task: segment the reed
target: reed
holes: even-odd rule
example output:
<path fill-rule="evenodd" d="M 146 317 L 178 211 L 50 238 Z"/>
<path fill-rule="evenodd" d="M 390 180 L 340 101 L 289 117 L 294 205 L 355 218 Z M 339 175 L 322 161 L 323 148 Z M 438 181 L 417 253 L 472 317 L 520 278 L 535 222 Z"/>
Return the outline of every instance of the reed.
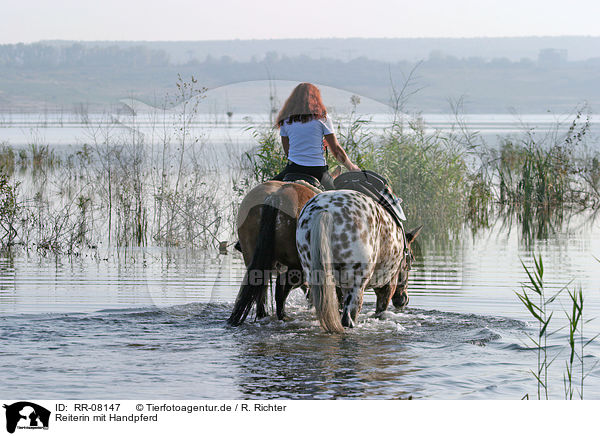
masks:
<path fill-rule="evenodd" d="M 489 210 L 496 209 L 495 215 L 509 220 L 515 217 L 521 226 L 522 234 L 526 241 L 547 237 L 553 229 L 559 228 L 569 215 L 587 210 L 596 210 L 600 205 L 600 169 L 598 163 L 598 152 L 592 152 L 587 148 L 586 141 L 589 130 L 589 117 L 580 108 L 567 129 L 559 123 L 552 129 L 541 136 L 530 130 L 520 138 L 504 138 L 498 150 L 483 146 L 475 151 L 485 173 L 489 175 L 487 179 L 488 187 L 493 200 Z"/>
<path fill-rule="evenodd" d="M 232 185 L 250 187 L 248 169 L 235 170 L 235 179 L 228 181 L 228 176 L 220 173 L 217 157 L 205 150 L 204 141 L 191 130 L 197 107 L 205 89 L 196 87 L 196 81 L 184 82 L 179 78 L 178 94 L 167 100 L 165 106 L 154 113 L 155 127 L 152 136 L 142 132 L 138 124 L 138 115 L 133 111 L 116 119 L 109 115 L 97 121 L 83 116 L 87 141 L 73 152 L 64 156 L 57 155 L 46 146 L 33 145 L 20 156 L 22 171 L 9 173 L 10 166 L 2 167 L 0 174 L 0 230 L 0 244 L 6 248 L 21 245 L 27 249 L 72 254 L 99 247 L 143 246 L 151 243 L 167 247 L 216 248 L 225 240 L 232 240 L 235 202 L 243 194 L 234 192 Z M 4 151 L 5 162 L 10 162 L 11 153 Z"/>
<path fill-rule="evenodd" d="M 17 234 L 16 227 L 18 218 L 20 214 L 20 206 L 17 199 L 18 193 L 18 183 L 11 183 L 10 178 L 5 172 L 4 167 L 0 171 L 0 226 L 2 229 L 3 233 L 0 239 L 5 246 L 11 246 Z"/>
<path fill-rule="evenodd" d="M 4 174 L 10 176 L 14 173 L 16 157 L 14 151 L 6 142 L 0 144 L 0 171 Z"/>
<path fill-rule="evenodd" d="M 244 155 L 253 177 L 255 181 L 261 183 L 272 178 L 284 169 L 287 159 L 280 144 L 280 140 L 277 131 L 270 127 L 249 125 L 245 130 L 251 133 L 257 144 L 255 148 Z"/>
<path fill-rule="evenodd" d="M 444 238 L 461 230 L 464 222 L 469 190 L 469 170 L 464 157 L 464 149 L 451 138 L 438 132 L 427 133 L 420 123 L 409 123 L 407 127 L 395 125 L 379 139 L 375 146 L 374 168 L 386 177 L 395 193 L 404 199 L 403 207 L 409 220 L 408 226 L 423 223 L 429 234 Z"/>
<path fill-rule="evenodd" d="M 548 399 L 548 369 L 554 360 L 554 358 L 550 358 L 548 352 L 548 339 L 553 333 L 548 328 L 551 320 L 553 316 L 553 312 L 549 310 L 549 306 L 558 296 L 563 291 L 561 290 L 549 298 L 546 295 L 545 285 L 543 276 L 544 272 L 543 263 L 541 256 L 537 259 L 534 255 L 534 266 L 531 270 L 522 262 L 523 267 L 528 277 L 529 282 L 522 285 L 521 293 L 516 292 L 516 295 L 530 314 L 537 322 L 538 327 L 536 336 L 527 335 L 537 351 L 537 367 L 535 371 L 531 371 L 537 382 L 537 399 Z"/>
<path fill-rule="evenodd" d="M 597 366 L 598 360 L 593 364 L 592 368 L 586 371 L 585 366 L 585 348 L 599 336 L 597 335 L 587 340 L 584 335 L 584 325 L 592 320 L 584 320 L 584 294 L 581 288 L 573 291 L 568 289 L 569 283 L 548 298 L 544 278 L 544 268 L 541 256 L 534 257 L 534 266 L 530 268 L 521 262 L 529 281 L 523 284 L 520 292 L 515 293 L 527 311 L 537 323 L 537 331 L 535 335 L 527 335 L 537 352 L 537 369 L 531 371 L 537 383 L 537 399 L 549 399 L 549 381 L 548 372 L 550 365 L 560 356 L 560 351 L 553 356 L 549 355 L 548 338 L 563 329 L 568 330 L 567 341 L 568 356 L 565 362 L 565 371 L 563 375 L 564 399 L 572 400 L 576 392 L 580 399 L 584 399 L 584 382 L 589 373 Z M 551 309 L 552 304 L 566 290 L 569 298 L 570 309 L 565 311 L 567 324 L 555 330 L 549 329 L 554 313 Z M 578 381 L 576 375 L 577 367 L 579 376 Z"/>

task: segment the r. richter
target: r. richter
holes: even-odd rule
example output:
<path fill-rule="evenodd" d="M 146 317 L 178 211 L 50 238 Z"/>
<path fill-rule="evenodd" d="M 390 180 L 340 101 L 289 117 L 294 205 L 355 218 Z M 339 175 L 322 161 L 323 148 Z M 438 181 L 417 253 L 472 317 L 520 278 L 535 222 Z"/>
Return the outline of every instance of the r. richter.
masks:
<path fill-rule="evenodd" d="M 286 405 L 270 404 L 254 404 L 254 410 L 260 412 L 279 412 L 286 411 Z"/>

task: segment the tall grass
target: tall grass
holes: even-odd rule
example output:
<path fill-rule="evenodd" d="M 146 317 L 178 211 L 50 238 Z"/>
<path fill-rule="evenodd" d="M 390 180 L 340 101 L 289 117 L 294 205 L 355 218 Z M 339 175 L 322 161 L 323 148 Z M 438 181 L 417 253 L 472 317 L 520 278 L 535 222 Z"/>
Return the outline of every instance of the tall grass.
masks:
<path fill-rule="evenodd" d="M 475 150 L 487 176 L 487 185 L 493 201 L 489 209 L 498 216 L 510 219 L 515 218 L 521 226 L 522 235 L 527 242 L 537 238 L 546 238 L 551 232 L 560 227 L 569 215 L 583 211 L 597 209 L 600 205 L 599 185 L 600 179 L 600 169 L 598 165 L 599 151 L 591 152 L 586 145 L 586 140 L 589 130 L 589 116 L 579 110 L 565 133 L 563 126 L 558 124 L 550 131 L 541 136 L 530 130 L 520 138 L 504 138 L 498 150 L 483 146 Z"/>
<path fill-rule="evenodd" d="M 544 273 L 543 262 L 541 256 L 537 260 L 534 256 L 534 268 L 530 270 L 523 262 L 523 267 L 529 279 L 528 283 L 522 285 L 522 292 L 516 294 L 524 306 L 537 322 L 538 328 L 536 336 L 529 336 L 530 339 L 537 351 L 537 366 L 536 370 L 532 372 L 537 382 L 537 399 L 548 399 L 548 369 L 554 360 L 548 356 L 548 339 L 553 333 L 548 329 L 551 320 L 553 316 L 553 312 L 549 310 L 549 306 L 558 296 L 562 290 L 549 297 L 546 294 L 545 285 L 543 277 Z"/>
<path fill-rule="evenodd" d="M 166 99 L 162 107 L 152 114 L 154 128 L 150 134 L 141 130 L 138 124 L 138 115 L 133 111 L 116 119 L 107 115 L 104 120 L 91 121 L 87 116 L 84 120 L 87 142 L 68 155 L 56 155 L 45 146 L 31 147 L 18 154 L 22 167 L 15 171 L 15 156 L 11 149 L 0 150 L 0 163 L 5 162 L 0 175 L 0 227 L 5 230 L 0 236 L 3 247 L 22 245 L 29 249 L 75 254 L 87 249 L 155 244 L 168 247 L 219 247 L 223 241 L 231 240 L 234 228 L 234 210 L 244 192 L 231 186 L 248 186 L 249 173 L 243 169 L 228 172 L 205 146 L 203 138 L 190 129 L 205 89 L 197 87 L 195 79 L 185 82 L 179 78 L 177 94 Z"/>
<path fill-rule="evenodd" d="M 336 131 L 338 139 L 352 160 L 364 169 L 371 169 L 384 175 L 389 181 L 394 192 L 405 200 L 403 204 L 409 221 L 408 225 L 425 223 L 426 237 L 434 236 L 443 240 L 456 236 L 467 225 L 474 231 L 487 227 L 500 218 L 511 224 L 517 222 L 526 241 L 546 237 L 554 230 L 560 228 L 570 214 L 600 207 L 600 153 L 587 150 L 585 142 L 589 128 L 589 117 L 578 111 L 566 132 L 558 123 L 552 131 L 540 137 L 530 130 L 519 138 L 504 138 L 497 148 L 488 146 L 476 133 L 469 131 L 459 119 L 453 131 L 445 132 L 428 130 L 420 117 L 395 114 L 391 123 L 382 134 L 375 134 L 370 128 L 370 120 L 356 115 L 359 99 L 351 101 L 353 109 L 347 116 L 338 118 Z M 256 182 L 267 180 L 283 169 L 285 162 L 276 130 L 250 127 L 258 144 L 256 150 L 247 156 Z M 327 156 L 330 167 L 334 162 L 331 156 Z"/>
<path fill-rule="evenodd" d="M 262 127 L 250 125 L 245 129 L 251 133 L 257 144 L 256 148 L 244 154 L 253 177 L 256 182 L 260 183 L 271 179 L 284 169 L 287 159 L 283 152 L 279 137 L 278 132 L 270 127 Z"/>
<path fill-rule="evenodd" d="M 597 335 L 587 340 L 584 335 L 584 327 L 590 320 L 584 320 L 584 295 L 581 288 L 571 291 L 567 285 L 548 297 L 544 277 L 544 268 L 542 258 L 533 256 L 535 266 L 531 268 L 522 263 L 529 282 L 522 284 L 521 293 L 515 292 L 518 298 L 537 324 L 536 334 L 528 336 L 537 353 L 537 368 L 531 371 L 536 381 L 538 399 L 548 399 L 550 387 L 549 368 L 560 355 L 560 350 L 551 356 L 549 352 L 548 339 L 563 329 L 568 331 L 566 348 L 568 353 L 565 363 L 565 369 L 563 376 L 564 398 L 568 400 L 572 400 L 576 392 L 580 399 L 584 399 L 584 382 L 586 378 L 599 362 L 597 360 L 587 372 L 585 366 L 585 348 L 599 336 Z M 565 312 L 566 325 L 552 331 L 551 324 L 554 313 L 552 309 L 553 304 L 566 289 L 570 306 Z"/>
<path fill-rule="evenodd" d="M 438 133 L 426 133 L 422 125 L 412 123 L 402 128 L 396 124 L 375 143 L 374 169 L 382 173 L 388 180 L 394 192 L 404 199 L 403 206 L 409 221 L 408 226 L 423 224 L 430 234 L 445 236 L 459 231 L 463 227 L 470 183 L 469 170 L 464 157 L 464 150 L 449 137 Z"/>

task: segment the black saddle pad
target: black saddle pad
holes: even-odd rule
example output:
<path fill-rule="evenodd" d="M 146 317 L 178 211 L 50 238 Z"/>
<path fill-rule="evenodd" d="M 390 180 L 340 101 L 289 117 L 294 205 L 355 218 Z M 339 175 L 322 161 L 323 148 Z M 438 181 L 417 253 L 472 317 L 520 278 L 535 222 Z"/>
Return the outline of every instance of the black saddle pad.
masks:
<path fill-rule="evenodd" d="M 289 173 L 284 176 L 283 181 L 288 182 L 293 182 L 301 180 L 304 181 L 321 190 L 325 190 L 320 181 L 315 177 L 307 174 L 299 173 Z"/>
<path fill-rule="evenodd" d="M 364 170 L 362 171 L 355 171 L 347 172 L 338 176 L 334 181 L 335 189 L 348 189 L 357 191 L 369 196 L 383 206 L 392 216 L 398 225 L 402 226 L 402 221 L 406 219 L 400 205 L 402 200 L 394 194 L 389 187 L 386 179 L 373 171 Z"/>

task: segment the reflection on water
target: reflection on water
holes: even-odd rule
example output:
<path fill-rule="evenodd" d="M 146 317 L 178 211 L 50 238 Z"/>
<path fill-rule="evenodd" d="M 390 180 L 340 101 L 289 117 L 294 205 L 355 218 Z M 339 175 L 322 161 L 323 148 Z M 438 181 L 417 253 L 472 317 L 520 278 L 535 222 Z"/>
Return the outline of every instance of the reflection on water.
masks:
<path fill-rule="evenodd" d="M 295 291 L 288 302 L 291 321 L 281 322 L 273 318 L 233 328 L 225 325 L 244 270 L 239 256 L 200 252 L 141 249 L 110 255 L 103 253 L 70 259 L 20 254 L 0 257 L 0 370 L 3 374 L 0 389 L 6 397 L 65 398 L 114 398 L 301 399 L 361 398 L 517 399 L 537 391 L 529 370 L 536 367 L 536 355 L 525 334 L 535 331 L 514 293 L 526 278 L 520 262 L 531 263 L 531 248 L 522 244 L 517 231 L 508 233 L 499 227 L 440 247 L 425 242 L 410 281 L 411 304 L 405 312 L 389 311 L 375 318 L 373 293 L 369 293 L 357 327 L 340 336 L 322 333 L 301 292 Z M 598 225 L 572 225 L 574 229 L 534 243 L 534 249 L 544 257 L 545 277 L 550 290 L 558 289 L 571 280 L 585 290 L 586 319 L 600 314 L 600 265 L 593 256 L 600 258 Z M 563 351 L 551 368 L 551 397 L 562 398 L 562 374 L 567 332 L 561 331 L 551 337 L 552 353 Z M 600 369 L 595 368 L 586 381 L 586 399 L 600 399 Z M 589 366 L 600 357 L 600 346 L 594 342 L 587 350 Z M 557 326 L 561 325 L 566 300 L 558 300 L 555 312 Z M 600 320 L 586 324 L 586 338 L 600 331 Z"/>
<path fill-rule="evenodd" d="M 127 131 L 128 126 L 134 125 L 141 132 L 151 137 L 162 127 L 162 115 L 157 117 L 156 113 L 142 111 L 137 113 L 134 119 L 124 114 L 89 113 L 83 121 L 81 115 L 76 113 L 62 114 L 43 113 L 13 114 L 0 114 L 0 143 L 5 141 L 13 146 L 22 147 L 32 143 L 40 145 L 49 145 L 55 150 L 61 150 L 68 146 L 89 142 L 89 128 L 110 124 L 115 130 L 115 134 L 120 130 Z M 534 128 L 541 132 L 553 130 L 558 122 L 567 124 L 573 119 L 571 114 L 560 116 L 553 114 L 529 114 L 518 116 L 510 114 L 464 114 L 460 119 L 471 132 L 477 132 L 490 144 L 496 144 L 499 137 L 522 134 Z M 192 137 L 206 137 L 213 143 L 224 144 L 253 143 L 252 134 L 247 129 L 250 120 L 250 124 L 266 126 L 270 125 L 268 113 L 236 113 L 225 121 L 216 122 L 214 115 L 200 114 L 191 125 Z M 427 132 L 455 132 L 457 128 L 457 120 L 453 113 L 447 114 L 421 114 L 418 119 L 423 125 Z M 369 121 L 369 130 L 379 133 L 390 126 L 392 118 L 391 113 L 375 113 L 359 105 L 357 109 L 360 117 Z M 590 123 L 591 134 L 596 137 L 600 122 L 592 116 Z M 347 114 L 344 112 L 333 115 L 336 122 L 346 118 Z"/>

